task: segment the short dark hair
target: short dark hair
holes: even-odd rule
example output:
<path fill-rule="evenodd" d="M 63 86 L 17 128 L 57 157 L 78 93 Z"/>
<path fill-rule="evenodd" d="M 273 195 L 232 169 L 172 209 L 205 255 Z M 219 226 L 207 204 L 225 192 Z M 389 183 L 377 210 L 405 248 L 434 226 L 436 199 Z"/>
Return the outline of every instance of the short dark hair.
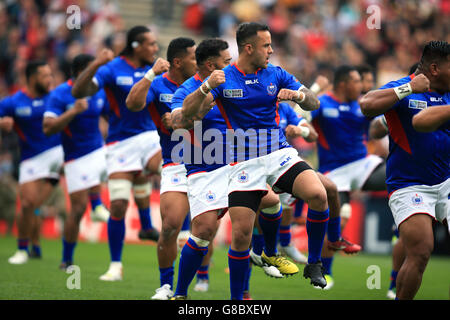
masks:
<path fill-rule="evenodd" d="M 409 72 L 408 74 L 410 75 L 414 73 L 415 73 L 415 72 L 417 69 L 419 65 L 419 62 L 417 62 L 410 67 Z"/>
<path fill-rule="evenodd" d="M 241 23 L 238 27 L 236 33 L 236 39 L 238 47 L 239 52 L 240 52 L 245 44 L 247 44 L 248 39 L 252 37 L 256 36 L 259 31 L 270 31 L 269 27 L 267 25 L 255 22 L 244 22 L 246 23 Z"/>
<path fill-rule="evenodd" d="M 350 77 L 350 73 L 353 71 L 358 71 L 356 67 L 348 65 L 344 65 L 340 66 L 335 70 L 334 75 L 333 86 L 336 87 L 337 87 L 340 82 L 344 82 L 348 81 Z"/>
<path fill-rule="evenodd" d="M 121 55 L 128 56 L 132 55 L 132 54 L 134 50 L 133 43 L 136 42 L 140 43 L 143 39 L 142 34 L 146 33 L 151 31 L 148 27 L 139 25 L 132 28 L 127 32 L 126 46 L 120 54 Z"/>
<path fill-rule="evenodd" d="M 35 60 L 33 61 L 29 61 L 26 66 L 25 71 L 25 73 L 27 81 L 29 80 L 32 75 L 36 74 L 39 68 L 43 66 L 47 65 L 47 62 L 39 60 Z"/>
<path fill-rule="evenodd" d="M 373 73 L 373 68 L 368 65 L 364 65 L 366 64 L 362 65 L 361 65 L 356 68 L 360 75 L 363 76 L 363 74 L 370 73 L 374 74 Z"/>
<path fill-rule="evenodd" d="M 195 41 L 193 39 L 184 37 L 180 37 L 173 39 L 169 44 L 167 51 L 167 62 L 172 63 L 175 58 L 179 58 L 183 56 L 187 53 L 187 48 L 193 47 L 195 45 Z"/>
<path fill-rule="evenodd" d="M 450 54 L 450 44 L 445 41 L 430 41 L 425 45 L 419 65 L 421 67 L 428 66 L 432 63 L 438 63 L 442 62 L 447 59 Z"/>
<path fill-rule="evenodd" d="M 87 54 L 79 54 L 72 60 L 71 69 L 71 73 L 72 77 L 76 77 L 80 73 L 87 67 L 89 63 L 93 61 L 95 58 L 94 56 Z"/>
<path fill-rule="evenodd" d="M 201 42 L 196 49 L 195 53 L 197 65 L 202 65 L 208 58 L 220 56 L 220 52 L 227 49 L 229 47 L 227 42 L 221 39 L 215 38 L 206 39 Z"/>

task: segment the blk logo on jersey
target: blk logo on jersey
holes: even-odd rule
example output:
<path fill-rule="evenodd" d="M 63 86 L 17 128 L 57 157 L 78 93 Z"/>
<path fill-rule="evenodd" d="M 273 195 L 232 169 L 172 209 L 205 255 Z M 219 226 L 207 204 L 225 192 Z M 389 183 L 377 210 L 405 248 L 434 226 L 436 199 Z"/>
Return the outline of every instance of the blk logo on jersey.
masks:
<path fill-rule="evenodd" d="M 245 83 L 247 85 L 251 84 L 255 84 L 259 83 L 258 79 L 255 79 L 251 80 L 246 80 Z"/>
<path fill-rule="evenodd" d="M 276 85 L 271 83 L 271 84 L 267 86 L 267 90 L 268 94 L 272 96 L 273 95 L 275 95 L 277 91 L 277 87 Z"/>
<path fill-rule="evenodd" d="M 413 205 L 419 205 L 423 204 L 423 197 L 417 194 L 416 194 L 412 197 L 412 201 Z"/>
<path fill-rule="evenodd" d="M 213 202 L 216 198 L 215 192 L 214 194 L 212 191 L 208 191 L 207 195 L 206 193 L 206 198 L 207 202 Z"/>
<path fill-rule="evenodd" d="M 238 182 L 241 183 L 245 183 L 247 182 L 249 177 L 248 175 L 249 174 L 244 171 L 242 171 L 238 176 Z"/>
<path fill-rule="evenodd" d="M 128 86 L 133 85 L 133 78 L 129 76 L 118 76 L 116 79 L 116 83 L 117 85 L 121 85 Z"/>

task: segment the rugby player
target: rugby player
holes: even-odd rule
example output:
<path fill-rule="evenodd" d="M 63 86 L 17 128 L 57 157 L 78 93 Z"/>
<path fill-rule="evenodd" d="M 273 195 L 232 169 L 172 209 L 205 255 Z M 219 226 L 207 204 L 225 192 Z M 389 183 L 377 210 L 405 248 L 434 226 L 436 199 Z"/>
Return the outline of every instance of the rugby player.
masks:
<path fill-rule="evenodd" d="M 111 259 L 109 270 L 99 278 L 105 281 L 113 281 L 122 280 L 122 267 L 121 258 L 125 233 L 125 214 L 128 207 L 130 195 L 132 190 L 139 210 L 142 228 L 139 234 L 140 238 L 147 238 L 157 241 L 160 233 L 152 226 L 150 215 L 150 201 L 151 185 L 145 173 L 159 173 L 162 159 L 159 138 L 155 125 L 148 110 L 143 110 L 139 112 L 131 112 L 126 106 L 125 100 L 134 83 L 140 80 L 151 69 L 156 76 L 168 70 L 168 62 L 162 59 L 155 60 L 155 55 L 159 49 L 154 35 L 146 26 L 136 26 L 128 31 L 126 47 L 118 57 L 114 58 L 111 50 L 103 49 L 96 58 L 77 78 L 72 87 L 72 93 L 75 98 L 81 98 L 95 94 L 99 90 L 104 88 L 110 106 L 108 135 L 106 139 L 106 158 L 108 178 L 108 187 L 111 204 L 110 209 L 111 216 L 108 222 L 108 237 Z"/>
<path fill-rule="evenodd" d="M 269 57 L 273 53 L 269 28 L 261 24 L 252 22 L 240 24 L 235 35 L 239 50 L 239 56 L 237 61 L 223 70 L 214 70 L 206 81 L 183 101 L 183 113 L 186 118 L 201 117 L 210 107 L 215 102 L 230 131 L 248 131 L 247 144 L 233 144 L 231 150 L 233 155 L 228 187 L 228 203 L 232 226 L 232 242 L 229 251 L 230 286 L 232 299 L 242 299 L 246 271 L 249 267 L 249 248 L 255 215 L 263 196 L 268 190 L 267 183 L 277 192 L 287 192 L 305 200 L 309 205 L 307 226 L 309 251 L 308 263 L 304 270 L 304 276 L 311 279 L 313 285 L 326 286 L 326 281 L 323 276 L 320 256 L 328 220 L 328 206 L 326 192 L 315 172 L 303 161 L 298 156 L 296 150 L 289 146 L 282 131 L 278 128 L 276 110 L 277 100 L 293 100 L 306 110 L 314 110 L 320 105 L 314 93 L 300 84 L 296 79 L 281 68 L 269 64 Z M 275 260 L 278 256 L 268 257 L 263 255 L 265 261 Z M 266 132 L 276 133 L 276 140 Z M 256 139 L 258 134 L 266 139 Z M 243 140 L 234 135 L 235 140 Z M 253 144 L 255 137 L 258 144 Z M 256 151 L 256 158 L 251 150 Z"/>
<path fill-rule="evenodd" d="M 172 141 L 171 136 L 173 132 L 170 120 L 171 106 L 173 95 L 180 85 L 195 74 L 197 66 L 195 56 L 195 41 L 189 38 L 180 37 L 172 40 L 169 44 L 167 51 L 167 60 L 170 65 L 168 71 L 154 78 L 151 71 L 132 87 L 126 101 L 127 107 L 133 111 L 139 111 L 149 105 L 149 110 L 156 125 L 160 138 L 160 144 L 162 149 L 163 163 L 161 174 L 160 205 L 162 223 L 161 232 L 157 245 L 157 252 L 160 276 L 160 288 L 156 289 L 156 294 L 151 297 L 155 300 L 168 300 L 173 294 L 174 263 L 177 255 L 177 237 L 189 211 L 189 205 L 187 194 L 186 170 L 184 165 L 173 160 L 172 152 L 176 142 Z"/>
<path fill-rule="evenodd" d="M 65 270 L 69 266 L 73 264 L 73 256 L 78 237 L 80 222 L 89 202 L 91 206 L 91 220 L 107 222 L 110 213 L 104 206 L 100 198 L 100 183 L 106 179 L 106 162 L 103 138 L 99 128 L 100 116 L 108 114 L 108 106 L 105 93 L 102 89 L 89 98 L 75 99 L 71 93 L 73 82 L 95 57 L 85 54 L 80 54 L 73 59 L 71 68 L 72 72 L 72 78 L 57 87 L 52 91 L 44 114 L 43 127 L 45 135 L 52 135 L 61 132 L 62 144 L 64 152 L 64 169 L 69 197 L 71 202 L 71 210 L 64 222 L 62 260 L 60 268 Z"/>
<path fill-rule="evenodd" d="M 26 88 L 0 101 L 0 116 L 2 124 L 7 116 L 14 120 L 14 128 L 19 137 L 21 156 L 19 168 L 19 195 L 21 207 L 17 222 L 18 232 L 18 249 L 14 255 L 7 260 L 12 264 L 22 264 L 27 262 L 29 257 L 28 246 L 35 218 L 35 212 L 50 195 L 59 178 L 59 173 L 63 164 L 63 150 L 61 146 L 61 138 L 59 134 L 49 137 L 44 134 L 42 126 L 43 115 L 49 100 L 49 94 L 53 81 L 52 70 L 46 62 L 32 61 L 26 65 Z"/>
<path fill-rule="evenodd" d="M 444 123 L 436 122 L 426 129 L 420 119 L 424 114 L 418 115 L 421 110 L 428 109 L 432 113 L 447 109 L 450 102 L 450 43 L 443 41 L 431 41 L 425 45 L 419 65 L 415 73 L 395 81 L 391 81 L 379 89 L 368 92 L 360 101 L 362 112 L 367 116 L 372 117 L 384 114 L 389 130 L 390 148 L 387 162 L 386 181 L 389 194 L 389 204 L 407 255 L 397 275 L 396 299 L 413 299 L 420 288 L 422 277 L 434 246 L 432 223 L 436 219 L 448 224 L 450 183 L 449 178 L 450 142 L 448 117 Z"/>

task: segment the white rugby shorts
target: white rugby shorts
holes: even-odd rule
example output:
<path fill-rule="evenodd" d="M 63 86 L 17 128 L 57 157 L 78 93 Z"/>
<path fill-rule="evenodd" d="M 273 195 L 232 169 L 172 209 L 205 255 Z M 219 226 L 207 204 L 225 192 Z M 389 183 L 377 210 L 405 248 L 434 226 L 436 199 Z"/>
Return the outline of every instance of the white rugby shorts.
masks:
<path fill-rule="evenodd" d="M 61 169 L 63 165 L 64 159 L 63 147 L 59 145 L 54 147 L 27 159 L 20 162 L 19 167 L 19 184 L 23 184 L 29 182 L 45 178 L 59 179 Z"/>
<path fill-rule="evenodd" d="M 228 194 L 227 190 L 228 184 L 228 177 L 230 166 L 226 165 L 209 172 L 200 172 L 192 174 L 187 177 L 188 192 L 188 196 L 190 208 L 191 220 L 203 213 L 214 210 L 220 210 L 219 219 L 224 212 L 224 210 L 228 208 Z"/>
<path fill-rule="evenodd" d="M 186 167 L 182 164 L 169 164 L 162 167 L 161 175 L 161 179 L 160 194 L 171 191 L 187 193 L 188 191 L 186 172 Z"/>
<path fill-rule="evenodd" d="M 69 161 L 64 164 L 64 170 L 69 194 L 79 191 L 88 189 L 88 188 L 99 185 L 102 181 L 106 181 L 106 151 L 105 147 L 101 147 L 79 158 Z"/>
<path fill-rule="evenodd" d="M 450 202 L 449 198 L 450 190 L 450 179 L 447 180 L 439 184 L 430 186 L 424 185 L 415 185 L 396 190 L 390 195 L 389 204 L 395 222 L 397 227 L 408 218 L 416 214 L 426 214 L 430 216 L 435 220 L 442 221 L 446 218 L 448 224 L 450 221 Z M 449 234 L 450 232 L 450 225 L 449 227 Z"/>
<path fill-rule="evenodd" d="M 108 175 L 118 172 L 142 171 L 146 167 L 147 163 L 155 154 L 161 150 L 159 135 L 156 130 L 152 131 L 147 131 L 123 140 L 108 144 L 106 147 L 106 162 Z"/>
<path fill-rule="evenodd" d="M 368 155 L 368 156 L 359 160 L 354 161 L 343 166 L 337 168 L 324 174 L 335 183 L 339 192 L 349 192 L 355 190 L 360 190 L 369 177 L 372 173 L 383 160 L 381 157 L 374 155 Z"/>

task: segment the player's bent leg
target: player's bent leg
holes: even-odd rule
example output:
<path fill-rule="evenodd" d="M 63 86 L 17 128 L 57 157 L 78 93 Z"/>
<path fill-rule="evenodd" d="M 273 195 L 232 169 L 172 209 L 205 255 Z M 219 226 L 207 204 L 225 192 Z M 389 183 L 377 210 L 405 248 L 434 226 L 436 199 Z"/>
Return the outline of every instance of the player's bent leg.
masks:
<path fill-rule="evenodd" d="M 68 214 L 64 222 L 63 236 L 62 243 L 63 243 L 62 260 L 60 265 L 60 269 L 64 270 L 68 267 L 73 264 L 73 257 L 78 237 L 79 232 L 79 228 L 80 222 L 87 207 L 89 196 L 89 189 L 74 192 L 69 195 L 71 203 L 71 210 Z"/>
<path fill-rule="evenodd" d="M 174 262 L 178 253 L 177 244 L 177 237 L 182 225 L 189 210 L 189 205 L 186 193 L 169 191 L 162 194 L 160 202 L 161 208 L 161 219 L 162 224 L 161 229 L 161 233 L 158 240 L 157 247 L 157 253 L 160 276 L 160 288 L 156 290 L 156 294 L 151 298 L 155 300 L 166 300 L 172 296 L 174 268 Z"/>
<path fill-rule="evenodd" d="M 52 190 L 52 185 L 48 183 L 43 179 L 23 183 L 19 185 L 19 194 L 22 207 L 17 219 L 18 235 L 18 249 L 14 255 L 8 259 L 8 262 L 12 264 L 22 264 L 27 262 L 29 257 L 28 246 L 31 235 L 35 217 L 34 211 L 41 206 L 44 201 L 50 194 Z"/>
<path fill-rule="evenodd" d="M 147 172 L 154 174 L 160 174 L 161 169 L 162 157 L 162 153 L 160 149 L 159 151 L 154 154 L 147 162 L 145 168 Z"/>
<path fill-rule="evenodd" d="M 100 277 L 100 280 L 107 281 L 118 281 L 123 279 L 123 273 L 121 259 L 125 234 L 125 216 L 132 187 L 133 173 L 119 172 L 110 174 L 108 181 L 108 187 L 111 204 L 110 207 L 110 217 L 108 221 L 108 240 L 111 262 L 108 271 Z"/>
<path fill-rule="evenodd" d="M 133 193 L 136 204 L 138 208 L 138 211 L 141 224 L 141 229 L 139 232 L 138 237 L 142 240 L 147 240 L 158 241 L 159 237 L 159 232 L 153 227 L 152 222 L 150 211 L 150 197 L 152 188 L 150 183 L 148 177 L 141 173 L 134 178 L 133 184 Z"/>
<path fill-rule="evenodd" d="M 291 194 L 298 198 L 303 199 L 308 205 L 308 209 L 306 226 L 308 237 L 308 264 L 305 266 L 303 274 L 305 278 L 310 278 L 312 285 L 316 286 L 325 287 L 326 283 L 323 273 L 322 263 L 320 259 L 329 216 L 327 197 L 326 191 L 316 173 L 304 162 L 300 162 L 295 165 L 286 172 L 277 182 L 277 187 L 285 191 L 289 191 L 287 186 L 292 185 Z"/>
<path fill-rule="evenodd" d="M 205 255 L 207 254 L 209 245 L 215 235 L 217 228 L 217 224 L 218 210 L 213 210 L 194 216 L 191 225 L 191 235 L 181 251 L 178 276 L 177 286 L 175 294 L 175 298 L 183 297 L 187 297 L 188 288 L 194 277 L 201 265 Z"/>
<path fill-rule="evenodd" d="M 421 285 L 422 277 L 434 246 L 434 242 L 432 224 L 432 219 L 429 215 L 423 214 L 416 214 L 411 216 L 402 222 L 399 227 L 400 235 L 404 245 L 406 256 L 397 276 L 397 289 L 396 296 L 399 300 L 410 299 L 414 298 Z"/>
<path fill-rule="evenodd" d="M 330 217 L 328 223 L 327 231 L 328 245 L 332 250 L 342 250 L 348 254 L 353 254 L 358 252 L 361 250 L 361 246 L 357 244 L 352 243 L 341 236 L 341 218 L 340 214 L 341 210 L 340 198 L 338 190 L 336 184 L 328 178 L 320 173 L 318 173 L 318 177 L 324 186 L 326 190 L 329 207 Z"/>

